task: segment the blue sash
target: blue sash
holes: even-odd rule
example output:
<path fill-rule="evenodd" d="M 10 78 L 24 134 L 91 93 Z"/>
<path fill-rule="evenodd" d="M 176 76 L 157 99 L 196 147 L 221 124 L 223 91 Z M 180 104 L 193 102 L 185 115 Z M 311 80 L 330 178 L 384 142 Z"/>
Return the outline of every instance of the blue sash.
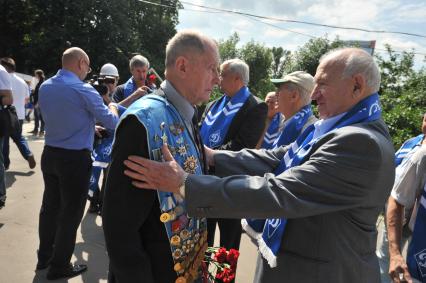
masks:
<path fill-rule="evenodd" d="M 152 160 L 162 160 L 161 146 L 167 142 L 170 151 L 176 161 L 186 172 L 198 175 L 202 175 L 202 169 L 200 161 L 200 153 L 191 134 L 191 130 L 187 128 L 182 116 L 170 102 L 162 96 L 164 94 L 160 88 L 154 95 L 146 95 L 134 102 L 122 116 L 119 123 L 129 115 L 133 115 L 137 117 L 140 123 L 144 125 L 147 133 L 147 138 L 150 156 Z M 169 239 L 171 255 L 174 262 L 174 269 L 177 273 L 178 279 L 186 278 L 187 283 L 193 282 L 198 277 L 204 253 L 207 248 L 207 226 L 205 218 L 190 217 L 187 213 L 185 200 L 180 195 L 158 190 L 157 192 L 161 211 L 160 221 L 163 222 Z"/>
<path fill-rule="evenodd" d="M 274 116 L 264 136 L 263 142 L 261 146 L 261 148 L 267 149 L 271 149 L 275 140 L 277 139 L 280 133 L 279 131 L 279 127 L 282 115 L 282 114 L 278 112 Z"/>
<path fill-rule="evenodd" d="M 426 185 L 423 189 L 422 194 L 419 201 L 419 205 L 418 209 L 412 238 L 408 248 L 407 257 L 407 263 L 410 275 L 418 280 L 423 283 L 426 283 Z"/>
<path fill-rule="evenodd" d="M 214 103 L 203 122 L 200 133 L 202 140 L 204 144 L 211 148 L 216 148 L 222 145 L 228 131 L 230 125 L 232 121 L 236 114 L 244 104 L 250 95 L 248 88 L 244 86 L 228 101 L 225 95 Z"/>
<path fill-rule="evenodd" d="M 276 257 L 279 250 L 287 221 L 286 219 L 266 219 L 262 235 L 257 238 L 261 254 L 268 262 L 271 267 L 276 267 L 277 262 Z M 381 108 L 379 102 L 379 97 L 377 93 L 375 93 L 366 98 L 361 101 L 351 109 L 330 128 L 325 134 L 326 134 L 333 130 L 357 123 L 364 123 L 380 119 L 381 115 Z M 315 131 L 314 125 L 311 125 L 298 137 L 296 141 L 292 143 L 281 162 L 274 172 L 277 176 L 289 168 L 297 166 L 305 162 L 313 146 L 323 135 L 313 139 L 313 135 Z"/>
<path fill-rule="evenodd" d="M 423 140 L 425 134 L 421 134 L 419 135 L 404 142 L 404 143 L 400 148 L 395 154 L 395 166 L 396 166 L 400 165 L 404 158 L 406 158 L 409 153 L 418 146 L 420 146 Z"/>

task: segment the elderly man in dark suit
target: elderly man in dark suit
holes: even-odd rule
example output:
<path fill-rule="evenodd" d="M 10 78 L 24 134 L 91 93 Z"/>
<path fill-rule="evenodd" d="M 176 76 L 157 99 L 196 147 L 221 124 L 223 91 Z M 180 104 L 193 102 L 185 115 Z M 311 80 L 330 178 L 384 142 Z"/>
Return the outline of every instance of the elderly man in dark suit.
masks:
<path fill-rule="evenodd" d="M 209 147 L 215 149 L 237 151 L 246 148 L 255 148 L 257 142 L 262 134 L 264 128 L 267 112 L 267 105 L 251 93 L 247 86 L 249 82 L 249 66 L 243 61 L 239 59 L 230 59 L 221 64 L 220 71 L 220 88 L 224 95 L 220 98 L 207 105 L 204 115 L 204 120 L 201 127 L 201 135 L 203 143 Z M 242 228 L 240 219 L 220 218 L 210 218 L 208 221 L 208 244 L 213 247 L 216 225 L 218 224 L 220 232 L 220 246 L 228 249 L 232 248 L 239 249 Z"/>
<path fill-rule="evenodd" d="M 159 163 L 133 156 L 129 157 L 127 174 L 135 179 L 134 184 L 141 188 L 159 187 L 165 190 L 179 193 L 185 197 L 190 215 L 197 216 L 218 217 L 229 216 L 233 217 L 274 218 L 266 221 L 263 233 L 259 239 L 261 256 L 258 260 L 255 282 L 380 282 L 379 266 L 375 255 L 376 237 L 376 220 L 392 187 L 394 179 L 393 147 L 387 128 L 382 119 L 378 94 L 380 75 L 377 65 L 369 54 L 358 48 L 346 48 L 333 51 L 322 58 L 316 72 L 312 99 L 317 101 L 320 120 L 310 127 L 291 145 L 270 150 L 245 150 L 237 152 L 206 150 L 209 166 L 215 166 L 217 176 L 198 176 L 186 174 L 174 161 L 165 147 L 163 147 L 166 162 Z"/>

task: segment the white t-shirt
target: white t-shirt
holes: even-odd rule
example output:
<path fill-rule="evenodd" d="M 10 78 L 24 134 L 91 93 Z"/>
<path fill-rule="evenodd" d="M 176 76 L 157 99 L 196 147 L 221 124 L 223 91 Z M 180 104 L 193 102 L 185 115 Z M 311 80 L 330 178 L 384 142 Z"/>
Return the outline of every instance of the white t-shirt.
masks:
<path fill-rule="evenodd" d="M 9 90 L 13 89 L 11 87 L 10 76 L 8 72 L 6 70 L 1 64 L 0 67 L 0 90 Z"/>
<path fill-rule="evenodd" d="M 22 120 L 25 119 L 25 99 L 30 96 L 29 95 L 29 88 L 27 84 L 22 78 L 18 77 L 15 73 L 11 73 L 10 76 L 12 88 L 13 104 L 15 107 L 17 112 L 18 118 L 18 119 Z"/>

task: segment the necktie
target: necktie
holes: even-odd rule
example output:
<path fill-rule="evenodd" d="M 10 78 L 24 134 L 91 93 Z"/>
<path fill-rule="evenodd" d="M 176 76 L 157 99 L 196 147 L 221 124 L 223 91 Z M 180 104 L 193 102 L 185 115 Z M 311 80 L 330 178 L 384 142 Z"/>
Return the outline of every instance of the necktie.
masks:
<path fill-rule="evenodd" d="M 198 125 L 198 112 L 196 108 L 195 108 L 194 115 L 192 118 L 192 125 L 194 137 L 195 142 L 198 149 L 199 154 L 200 158 L 200 162 L 202 167 L 202 170 L 204 174 L 207 174 L 206 169 L 207 171 L 207 164 L 205 164 L 206 160 L 205 157 L 205 153 L 203 144 L 201 138 Z"/>

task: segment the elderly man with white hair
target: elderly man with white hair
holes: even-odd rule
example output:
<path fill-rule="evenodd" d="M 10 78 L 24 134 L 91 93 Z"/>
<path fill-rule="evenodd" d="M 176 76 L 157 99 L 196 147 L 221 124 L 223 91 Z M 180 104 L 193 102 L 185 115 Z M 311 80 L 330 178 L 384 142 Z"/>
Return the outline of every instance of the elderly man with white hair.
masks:
<path fill-rule="evenodd" d="M 210 148 L 225 150 L 238 151 L 245 148 L 255 148 L 258 141 L 263 132 L 267 113 L 267 105 L 251 93 L 248 88 L 249 78 L 249 66 L 243 61 L 239 59 L 231 59 L 222 63 L 220 69 L 220 88 L 224 95 L 206 106 L 205 117 L 201 127 L 201 135 L 203 143 Z M 208 219 L 208 241 L 210 246 L 213 246 L 216 224 L 218 224 L 220 232 L 220 246 L 228 249 L 232 248 L 239 249 L 241 234 L 241 226 L 240 219 L 229 219 L 222 218 L 218 219 Z"/>
<path fill-rule="evenodd" d="M 125 163 L 130 170 L 125 172 L 135 180 L 132 184 L 143 189 L 155 188 L 180 194 L 185 197 L 189 216 L 270 218 L 266 221 L 262 234 L 258 239 L 260 247 L 255 282 L 343 282 L 347 283 L 370 282 L 380 282 L 379 266 L 375 252 L 377 233 L 375 223 L 394 182 L 394 150 L 388 130 L 382 119 L 378 91 L 380 83 L 380 72 L 371 55 L 358 48 L 347 48 L 332 51 L 322 58 L 316 72 L 312 99 L 317 101 L 320 120 L 309 127 L 291 145 L 270 150 L 243 150 L 238 152 L 205 150 L 208 164 L 215 167 L 215 176 L 198 176 L 185 173 L 171 157 L 167 148 L 163 146 L 164 162 L 156 162 L 131 155 Z"/>

